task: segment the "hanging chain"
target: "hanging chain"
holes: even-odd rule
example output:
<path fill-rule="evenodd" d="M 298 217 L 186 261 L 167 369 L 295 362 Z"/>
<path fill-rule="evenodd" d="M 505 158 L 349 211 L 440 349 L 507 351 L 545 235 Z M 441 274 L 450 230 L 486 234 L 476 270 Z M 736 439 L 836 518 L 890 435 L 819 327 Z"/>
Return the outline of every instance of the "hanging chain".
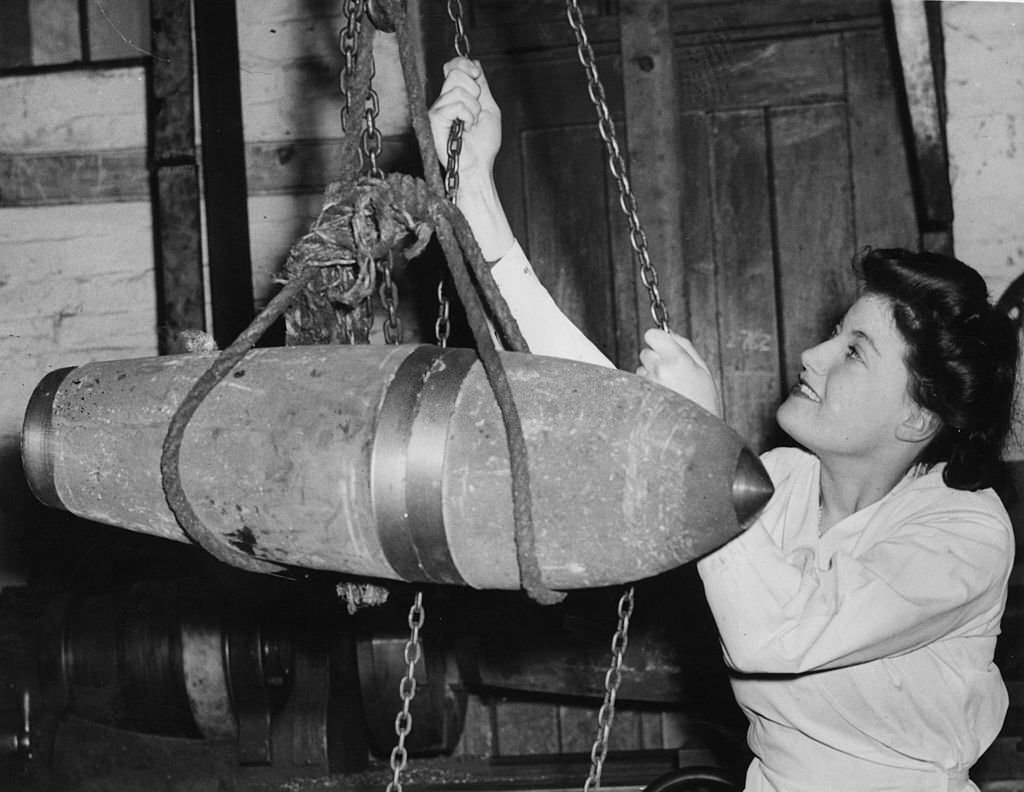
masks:
<path fill-rule="evenodd" d="M 378 268 L 382 276 L 379 288 L 379 295 L 386 314 L 383 324 L 383 330 L 386 343 L 391 344 L 399 344 L 402 340 L 402 325 L 398 313 L 398 306 L 399 300 L 397 287 L 393 279 L 393 272 L 394 264 L 392 251 L 389 251 L 386 257 L 381 259 L 378 263 Z"/>
<path fill-rule="evenodd" d="M 343 134 L 347 133 L 349 129 L 351 106 L 351 91 L 355 73 L 355 62 L 360 32 L 365 0 L 345 0 L 344 7 L 345 23 L 339 32 L 339 38 L 338 45 L 344 61 L 340 76 L 340 91 L 342 95 L 342 105 L 340 111 L 340 121 Z"/>
<path fill-rule="evenodd" d="M 416 692 L 415 667 L 421 656 L 420 630 L 425 620 L 425 613 L 422 603 L 422 592 L 417 592 L 408 615 L 408 623 L 410 630 L 410 636 L 405 645 L 404 654 L 406 665 L 406 672 L 399 686 L 399 691 L 402 702 L 402 708 L 396 716 L 395 723 L 395 732 L 397 736 L 397 742 L 390 755 L 390 767 L 392 771 L 392 778 L 386 788 L 386 792 L 402 792 L 401 775 L 408 763 L 408 755 L 405 745 L 405 741 L 412 728 L 412 718 L 410 707 Z"/>
<path fill-rule="evenodd" d="M 370 83 L 364 107 L 364 125 L 361 140 L 361 151 L 364 161 L 368 163 L 368 173 L 371 177 L 379 179 L 384 176 L 379 167 L 377 160 L 383 149 L 383 139 L 376 122 L 380 112 L 379 97 L 372 84 L 376 73 L 375 61 L 371 52 L 370 71 L 369 79 Z"/>
<path fill-rule="evenodd" d="M 456 119 L 451 126 L 447 143 L 447 162 L 444 185 L 447 199 L 455 204 L 459 187 L 459 164 L 462 148 L 462 134 L 465 126 L 461 119 Z M 447 13 L 455 27 L 454 48 L 457 55 L 468 58 L 470 54 L 470 43 L 464 27 L 462 4 L 460 0 L 447 0 Z M 438 305 L 438 314 L 435 324 L 435 333 L 439 347 L 447 347 L 450 330 L 450 303 L 445 292 L 443 279 L 439 282 L 437 291 Z"/>
<path fill-rule="evenodd" d="M 450 333 L 450 302 L 445 292 L 443 279 L 438 282 L 437 292 L 438 308 L 438 313 L 435 323 L 435 335 L 438 345 L 443 348 L 447 346 L 448 340 Z"/>
<path fill-rule="evenodd" d="M 454 47 L 457 54 L 462 57 L 470 57 L 470 43 L 464 27 L 462 5 L 460 0 L 448 0 L 447 5 L 447 12 L 449 17 L 455 25 L 455 30 Z"/>
<path fill-rule="evenodd" d="M 588 84 L 588 92 L 599 117 L 599 133 L 607 148 L 610 170 L 618 186 L 620 207 L 628 221 L 630 242 L 639 265 L 640 277 L 649 295 L 651 316 L 662 329 L 668 331 L 669 317 L 658 288 L 658 275 L 650 260 L 646 236 L 638 219 L 636 198 L 633 194 L 606 101 L 604 89 L 597 71 L 594 53 L 587 36 L 578 0 L 567 0 L 567 13 L 569 22 L 576 36 L 578 57 L 586 72 Z"/>
<path fill-rule="evenodd" d="M 591 752 L 591 769 L 584 786 L 584 792 L 589 792 L 593 789 L 600 789 L 602 768 L 607 755 L 609 736 L 615 713 L 615 701 L 622 677 L 621 671 L 625 654 L 628 644 L 628 628 L 634 605 L 634 588 L 630 587 L 620 598 L 618 605 L 618 624 L 611 643 L 612 660 L 605 676 L 605 690 L 604 699 L 598 713 L 598 726 Z"/>

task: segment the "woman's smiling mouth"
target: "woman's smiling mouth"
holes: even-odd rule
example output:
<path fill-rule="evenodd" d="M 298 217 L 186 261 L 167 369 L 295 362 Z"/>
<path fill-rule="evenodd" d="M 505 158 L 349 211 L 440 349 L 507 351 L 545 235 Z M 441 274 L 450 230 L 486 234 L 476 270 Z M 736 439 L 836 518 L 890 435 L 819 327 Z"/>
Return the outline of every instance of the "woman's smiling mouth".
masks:
<path fill-rule="evenodd" d="M 792 395 L 808 399 L 815 402 L 820 402 L 820 398 L 816 391 L 808 385 L 806 381 L 801 376 L 792 389 L 790 394 Z"/>

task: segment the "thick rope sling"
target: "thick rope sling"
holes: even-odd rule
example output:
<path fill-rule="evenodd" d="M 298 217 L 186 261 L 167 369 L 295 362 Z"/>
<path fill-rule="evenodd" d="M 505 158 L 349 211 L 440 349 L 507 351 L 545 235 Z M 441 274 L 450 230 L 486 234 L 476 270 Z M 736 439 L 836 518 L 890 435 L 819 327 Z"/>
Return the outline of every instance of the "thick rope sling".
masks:
<path fill-rule="evenodd" d="M 518 410 L 488 324 L 489 311 L 506 346 L 514 351 L 528 351 L 527 344 L 497 287 L 468 224 L 461 212 L 444 197 L 443 187 L 432 144 L 420 76 L 401 3 L 394 6 L 401 62 L 407 88 L 412 124 L 424 166 L 426 181 L 404 174 L 391 174 L 381 179 L 365 177 L 350 183 L 348 179 L 328 185 L 323 210 L 308 232 L 291 248 L 285 268 L 286 283 L 254 320 L 201 374 L 172 416 L 162 449 L 160 468 L 166 499 L 185 535 L 218 560 L 247 571 L 281 575 L 286 567 L 253 557 L 232 546 L 210 530 L 195 513 L 181 484 L 180 455 L 185 429 L 204 399 L 252 349 L 258 340 L 301 294 L 308 297 L 311 285 L 330 267 L 374 260 L 392 250 L 402 250 L 407 259 L 420 254 L 434 232 L 446 258 L 455 289 L 463 305 L 480 360 L 500 410 L 509 448 L 516 547 L 521 587 L 538 603 L 549 604 L 561 601 L 565 595 L 544 587 L 536 555 L 526 445 Z M 366 90 L 354 91 L 355 106 Z"/>

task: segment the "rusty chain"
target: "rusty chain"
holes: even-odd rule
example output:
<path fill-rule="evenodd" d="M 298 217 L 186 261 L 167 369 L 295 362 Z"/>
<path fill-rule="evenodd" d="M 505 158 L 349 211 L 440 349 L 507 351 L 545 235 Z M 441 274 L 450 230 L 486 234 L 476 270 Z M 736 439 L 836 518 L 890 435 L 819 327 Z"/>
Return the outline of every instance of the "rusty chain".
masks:
<path fill-rule="evenodd" d="M 382 277 L 379 289 L 379 295 L 386 314 L 383 324 L 383 330 L 386 343 L 391 344 L 400 344 L 402 340 L 402 325 L 398 313 L 398 290 L 393 278 L 393 269 L 394 265 L 392 252 L 389 251 L 386 257 L 381 259 L 377 264 Z"/>
<path fill-rule="evenodd" d="M 364 107 L 364 123 L 361 138 L 361 152 L 364 162 L 368 164 L 368 175 L 374 178 L 382 178 L 383 174 L 378 165 L 378 156 L 382 153 L 383 147 L 382 136 L 377 126 L 377 120 L 380 110 L 379 97 L 373 86 L 373 80 L 376 75 L 376 68 L 375 61 L 371 52 L 369 81 L 370 83 Z"/>
<path fill-rule="evenodd" d="M 425 620 L 425 614 L 422 604 L 422 592 L 418 591 L 408 614 L 408 625 L 410 629 L 410 636 L 405 645 L 404 654 L 406 665 L 406 672 L 399 686 L 399 691 L 403 706 L 396 716 L 395 723 L 396 744 L 391 752 L 389 762 L 392 773 L 392 777 L 386 788 L 386 792 L 402 792 L 401 775 L 408 763 L 408 753 L 404 743 L 412 727 L 412 717 L 410 707 L 416 692 L 415 667 L 422 654 L 419 632 Z"/>
<path fill-rule="evenodd" d="M 586 72 L 589 95 L 598 115 L 598 130 L 607 150 L 610 170 L 616 182 L 619 193 L 619 205 L 628 222 L 630 243 L 639 266 L 640 276 L 649 296 L 651 315 L 657 325 L 668 332 L 669 319 L 668 313 L 660 294 L 657 273 L 651 262 L 647 246 L 647 239 L 639 220 L 636 200 L 630 184 L 605 96 L 605 92 L 596 67 L 596 60 L 585 29 L 583 17 L 577 0 L 567 0 L 567 17 L 576 37 L 578 57 Z"/>
<path fill-rule="evenodd" d="M 628 646 L 628 628 L 634 605 L 634 588 L 630 587 L 620 598 L 618 605 L 618 624 L 611 643 L 611 662 L 605 677 L 605 690 L 603 702 L 598 713 L 598 726 L 590 756 L 591 762 L 590 772 L 584 786 L 584 792 L 600 788 L 603 765 L 607 756 L 610 731 L 614 719 L 616 698 L 622 675 L 621 671 L 626 650 Z"/>
<path fill-rule="evenodd" d="M 456 202 L 459 185 L 459 163 L 462 147 L 462 135 L 465 123 L 460 119 L 456 119 L 451 126 L 447 143 L 447 160 L 444 183 L 446 196 L 452 203 Z M 468 58 L 470 54 L 470 43 L 465 30 L 461 0 L 447 0 L 447 12 L 455 28 L 453 47 L 457 55 Z M 450 330 L 450 303 L 445 292 L 443 278 L 437 288 L 438 314 L 435 324 L 435 333 L 439 347 L 447 347 Z"/>
<path fill-rule="evenodd" d="M 345 0 L 344 5 L 345 24 L 340 29 L 338 39 L 338 47 L 343 59 L 343 65 L 339 75 L 340 91 L 342 98 L 342 105 L 340 111 L 340 121 L 343 134 L 348 132 L 351 108 L 351 90 L 355 72 L 355 62 L 365 0 Z"/>

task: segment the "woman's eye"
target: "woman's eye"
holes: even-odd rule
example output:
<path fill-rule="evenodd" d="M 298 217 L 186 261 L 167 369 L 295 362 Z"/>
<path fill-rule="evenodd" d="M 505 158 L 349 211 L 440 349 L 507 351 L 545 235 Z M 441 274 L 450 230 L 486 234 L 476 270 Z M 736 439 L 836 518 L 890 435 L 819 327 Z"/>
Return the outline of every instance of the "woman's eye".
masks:
<path fill-rule="evenodd" d="M 855 345 L 851 345 L 847 347 L 846 357 L 850 359 L 858 360 L 862 357 L 858 349 Z"/>

